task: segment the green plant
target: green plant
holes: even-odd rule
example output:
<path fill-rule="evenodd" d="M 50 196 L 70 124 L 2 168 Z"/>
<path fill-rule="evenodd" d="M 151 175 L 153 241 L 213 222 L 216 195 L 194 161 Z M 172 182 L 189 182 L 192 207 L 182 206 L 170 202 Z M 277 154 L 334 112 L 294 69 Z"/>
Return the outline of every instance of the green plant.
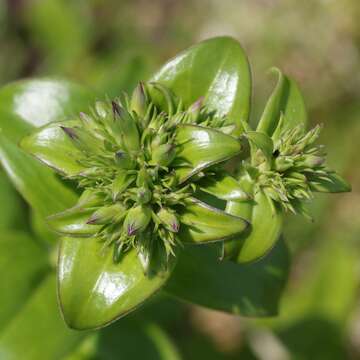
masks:
<path fill-rule="evenodd" d="M 58 282 L 60 303 L 65 320 L 70 327 L 80 329 L 101 327 L 133 310 L 160 289 L 172 295 L 206 306 L 248 316 L 266 316 L 275 314 L 288 269 L 288 253 L 283 241 L 276 242 L 281 236 L 283 213 L 288 210 L 305 214 L 304 201 L 312 198 L 313 191 L 330 192 L 350 191 L 350 187 L 340 176 L 326 167 L 322 148 L 314 144 L 320 128 L 306 132 L 306 113 L 302 97 L 296 83 L 277 70 L 278 82 L 266 106 L 255 131 L 248 125 L 250 110 L 251 82 L 248 62 L 240 45 L 231 38 L 223 37 L 208 40 L 186 50 L 167 63 L 146 83 L 139 84 L 131 97 L 123 96 L 112 101 L 104 99 L 93 104 L 97 96 L 80 86 L 59 79 L 26 80 L 5 86 L 0 92 L 1 145 L 0 150 L 3 166 L 19 191 L 42 221 L 46 218 L 50 227 L 63 235 L 59 249 Z M 28 154 L 33 155 L 51 168 L 38 162 Z"/>

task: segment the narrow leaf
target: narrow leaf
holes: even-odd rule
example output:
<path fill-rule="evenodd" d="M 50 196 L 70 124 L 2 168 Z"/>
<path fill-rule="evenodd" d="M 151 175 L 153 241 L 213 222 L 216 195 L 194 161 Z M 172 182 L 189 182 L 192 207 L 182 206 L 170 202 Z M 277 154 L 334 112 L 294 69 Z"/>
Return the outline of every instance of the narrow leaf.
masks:
<path fill-rule="evenodd" d="M 244 190 L 237 180 L 233 178 L 233 177 L 226 173 L 220 173 L 215 176 L 205 177 L 199 184 L 200 189 L 205 192 L 215 196 L 217 198 L 229 201 L 243 201 L 249 199 L 249 196 Z"/>
<path fill-rule="evenodd" d="M 187 205 L 179 211 L 179 219 L 181 223 L 179 235 L 180 239 L 184 242 L 200 243 L 224 240 L 231 238 L 243 232 L 247 227 L 249 223 L 240 217 L 231 215 L 193 198 L 189 198 Z"/>
<path fill-rule="evenodd" d="M 310 187 L 311 187 L 313 191 L 329 193 L 334 193 L 347 192 L 351 191 L 351 185 L 344 180 L 341 176 L 334 172 L 332 173 L 327 174 L 328 180 L 322 179 L 321 180 L 318 176 L 315 181 L 310 181 Z"/>
<path fill-rule="evenodd" d="M 210 166 L 229 159 L 238 154 L 241 150 L 241 146 L 239 141 L 233 137 L 216 130 L 199 126 L 191 125 L 182 125 L 184 126 L 179 126 L 176 132 L 176 141 L 179 147 L 176 157 L 177 161 L 184 165 L 184 167 L 180 168 L 178 174 L 180 182 L 184 182 L 190 177 L 204 169 Z"/>
<path fill-rule="evenodd" d="M 84 237 L 91 236 L 95 234 L 100 229 L 101 225 L 88 224 L 89 220 L 94 213 L 95 209 L 85 209 L 78 206 L 72 208 L 64 211 L 65 212 L 58 213 L 47 218 L 47 222 L 52 229 L 60 234 L 64 235 Z"/>
<path fill-rule="evenodd" d="M 28 153 L 34 156 L 44 163 L 63 175 L 71 176 L 79 173 L 85 168 L 76 160 L 82 157 L 81 152 L 77 149 L 62 128 L 70 128 L 77 125 L 78 121 L 67 121 L 65 122 L 59 122 L 51 123 L 39 129 L 22 139 L 20 143 L 21 148 Z"/>
<path fill-rule="evenodd" d="M 0 132 L 0 159 L 3 166 L 14 186 L 30 205 L 44 217 L 63 210 L 72 206 L 76 201 L 76 195 L 56 177 L 53 171 L 41 164 L 29 155 L 24 153 L 18 146 L 11 142 L 4 136 Z"/>
<path fill-rule="evenodd" d="M 293 80 L 286 76 L 277 68 L 273 68 L 271 72 L 277 74 L 278 77 L 278 81 L 266 105 L 258 125 L 257 130 L 265 133 L 271 136 L 276 132 L 275 137 L 273 137 L 274 142 L 279 139 L 280 131 L 291 129 L 298 125 L 302 125 L 306 126 L 307 122 L 307 115 L 302 95 L 297 85 Z M 280 123 L 280 117 L 283 117 L 282 121 Z M 281 129 L 278 128 L 280 125 Z"/>
<path fill-rule="evenodd" d="M 253 203 L 251 207 L 251 227 L 248 232 L 241 234 L 235 239 L 242 245 L 237 256 L 237 261 L 240 263 L 250 262 L 258 259 L 267 254 L 271 249 L 279 238 L 282 228 L 282 217 L 281 210 L 277 208 L 275 204 L 260 190 L 254 197 Z M 248 212 L 248 209 L 244 209 L 244 205 L 230 201 L 227 205 L 226 211 L 237 216 L 244 216 L 244 211 Z"/>

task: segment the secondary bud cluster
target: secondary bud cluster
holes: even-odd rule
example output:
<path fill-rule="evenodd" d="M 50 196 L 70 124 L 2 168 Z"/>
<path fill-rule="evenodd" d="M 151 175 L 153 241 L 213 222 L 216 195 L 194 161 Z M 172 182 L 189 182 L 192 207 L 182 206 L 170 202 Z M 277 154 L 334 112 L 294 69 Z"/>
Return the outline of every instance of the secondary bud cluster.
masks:
<path fill-rule="evenodd" d="M 308 217 L 307 213 L 303 206 L 303 201 L 311 199 L 318 186 L 321 182 L 332 182 L 331 176 L 332 172 L 325 165 L 325 155 L 323 146 L 313 144 L 318 139 L 321 127 L 317 126 L 305 134 L 302 125 L 280 133 L 277 141 L 273 142 L 271 138 L 264 134 L 261 135 L 267 138 L 266 142 L 270 144 L 271 148 L 271 152 L 270 156 L 264 156 L 266 152 L 262 144 L 252 143 L 255 149 L 251 164 L 246 164 L 245 168 L 254 180 L 255 188 L 260 188 L 273 200 L 282 206 L 284 210 L 288 210 L 294 213 L 300 213 Z"/>

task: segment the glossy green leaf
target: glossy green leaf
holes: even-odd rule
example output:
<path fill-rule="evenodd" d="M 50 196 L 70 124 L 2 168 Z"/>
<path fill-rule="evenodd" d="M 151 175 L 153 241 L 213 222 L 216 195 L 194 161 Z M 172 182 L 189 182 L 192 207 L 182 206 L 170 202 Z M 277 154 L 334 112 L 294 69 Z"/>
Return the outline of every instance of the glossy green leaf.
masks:
<path fill-rule="evenodd" d="M 310 182 L 310 185 L 313 191 L 328 193 L 334 193 L 347 192 L 351 191 L 351 185 L 347 182 L 339 175 L 334 172 L 326 175 L 328 176 L 326 177 L 330 177 L 330 181 L 324 180 L 325 179 L 316 178 L 316 184 L 314 181 Z"/>
<path fill-rule="evenodd" d="M 4 328 L 27 300 L 33 289 L 43 277 L 47 267 L 47 252 L 38 245 L 30 236 L 25 233 L 17 232 L 2 232 L 0 236 L 0 327 L 0 331 Z"/>
<path fill-rule="evenodd" d="M 282 217 L 281 210 L 277 208 L 275 204 L 260 190 L 255 196 L 253 201 L 249 201 L 249 208 L 245 208 L 246 204 L 241 204 L 234 202 L 229 202 L 227 205 L 226 211 L 234 215 L 247 217 L 250 213 L 250 218 L 246 218 L 251 222 L 251 227 L 248 232 L 242 234 L 235 240 L 242 244 L 237 257 L 237 261 L 240 263 L 250 262 L 258 259 L 267 254 L 271 249 L 279 238 L 282 230 Z"/>
<path fill-rule="evenodd" d="M 52 215 L 47 218 L 47 222 L 51 228 L 60 234 L 72 236 L 77 236 L 81 237 L 92 236 L 99 230 L 101 226 L 90 224 L 86 224 L 95 210 L 93 209 L 84 209 L 80 206 L 76 206 L 63 212 Z"/>
<path fill-rule="evenodd" d="M 84 239 L 78 238 L 64 238 L 60 249 L 58 270 L 59 292 L 61 306 L 65 320 L 70 327 L 78 329 L 85 329 L 102 327 L 133 310 L 161 288 L 171 274 L 172 266 L 165 270 L 160 270 L 145 276 L 142 266 L 137 257 L 136 251 L 132 250 L 126 253 L 117 264 L 113 262 L 113 251 L 109 247 L 102 251 L 103 244 L 97 239 L 93 238 Z"/>
<path fill-rule="evenodd" d="M 245 54 L 239 43 L 235 40 L 229 37 L 217 37 L 199 43 L 182 52 L 166 63 L 150 80 L 160 82 L 172 90 L 176 95 L 180 97 L 186 106 L 189 106 L 201 97 L 205 96 L 205 102 L 211 110 L 216 110 L 220 116 L 227 114 L 229 117 L 229 123 L 233 123 L 237 125 L 236 134 L 241 133 L 242 129 L 240 122 L 248 120 L 250 108 L 251 88 L 251 78 L 249 65 Z"/>
<path fill-rule="evenodd" d="M 77 345 L 85 337 L 86 333 L 73 331 L 67 328 L 58 310 L 58 306 L 56 296 L 56 280 L 54 274 L 50 274 L 38 286 L 22 308 L 17 308 L 18 312 L 7 327 L 0 334 L 0 359 L 15 360 L 24 359 L 29 360 L 52 359 L 59 359 L 71 352 Z"/>
<path fill-rule="evenodd" d="M 71 121 L 51 123 L 35 131 L 21 140 L 20 145 L 23 150 L 32 155 L 45 164 L 49 166 L 61 174 L 69 176 L 75 175 L 81 172 L 85 168 L 76 160 L 81 156 L 81 152 L 77 149 L 69 138 L 61 128 L 63 126 L 68 127 L 72 127 L 78 124 L 78 121 L 69 120 Z"/>
<path fill-rule="evenodd" d="M 73 205 L 76 198 L 74 194 L 55 177 L 52 171 L 22 151 L 18 146 L 18 142 L 36 127 L 42 126 L 50 122 L 63 120 L 76 115 L 82 110 L 87 110 L 94 99 L 94 94 L 80 86 L 64 80 L 48 79 L 16 81 L 0 89 L 0 159 L 10 179 L 21 194 L 39 214 L 44 217 L 52 213 L 61 211 Z"/>
<path fill-rule="evenodd" d="M 240 142 L 235 138 L 229 135 L 227 135 L 217 130 L 194 125 L 182 125 L 184 126 L 179 126 L 176 132 L 176 140 L 179 149 L 176 156 L 176 161 L 185 166 L 176 171 L 180 182 L 183 182 L 193 175 L 210 166 L 229 159 L 238 154 L 241 150 Z"/>
<path fill-rule="evenodd" d="M 297 85 L 293 80 L 286 76 L 277 68 L 273 68 L 272 72 L 277 74 L 278 78 L 278 81 L 266 105 L 258 125 L 257 130 L 265 133 L 273 137 L 274 141 L 278 140 L 281 131 L 291 129 L 298 125 L 302 125 L 306 126 L 307 122 L 307 115 L 303 98 Z M 279 119 L 283 117 L 281 121 Z"/>
<path fill-rule="evenodd" d="M 244 231 L 248 227 L 248 222 L 239 217 L 228 214 L 201 201 L 194 198 L 190 198 L 187 203 L 186 206 L 179 210 L 179 219 L 181 223 L 179 235 L 180 239 L 184 242 L 199 243 L 210 242 L 224 240 L 234 237 Z"/>
<path fill-rule="evenodd" d="M 205 177 L 199 184 L 200 189 L 205 192 L 210 194 L 220 199 L 231 201 L 242 201 L 247 199 L 250 197 L 242 188 L 237 180 L 230 175 L 226 173 L 220 173 L 216 175 L 211 177 Z"/>
<path fill-rule="evenodd" d="M 289 268 L 289 254 L 284 242 L 280 240 L 269 254 L 257 262 L 249 264 L 238 264 L 231 261 L 219 260 L 218 255 L 217 245 L 194 247 L 185 247 L 183 253 L 178 255 L 178 263 L 165 289 L 169 294 L 194 303 L 211 308 L 245 316 L 272 316 L 277 314 L 279 299 L 287 279 Z"/>
<path fill-rule="evenodd" d="M 272 159 L 273 147 L 273 142 L 271 138 L 266 134 L 261 132 L 255 131 L 250 131 L 245 133 L 247 134 L 245 135 L 249 140 L 255 147 L 255 149 L 260 149 L 266 158 L 270 160 Z"/>
<path fill-rule="evenodd" d="M 250 219 L 251 227 L 248 232 L 242 234 L 235 240 L 241 242 L 241 247 L 237 257 L 238 262 L 243 263 L 256 260 L 267 254 L 271 249 L 279 238 L 281 233 L 283 216 L 280 209 L 260 190 L 255 196 L 253 202 L 249 204 L 252 208 L 248 209 L 244 208 L 245 204 L 241 204 L 233 202 L 227 203 L 226 211 L 237 216 L 244 216 L 244 212 L 250 212 Z"/>
<path fill-rule="evenodd" d="M 76 200 L 76 195 L 58 179 L 52 171 L 19 149 L 17 145 L 13 143 L 0 133 L 0 158 L 3 166 L 14 185 L 19 192 L 32 207 L 43 217 L 45 217 L 56 212 L 59 212 L 73 205 Z"/>
<path fill-rule="evenodd" d="M 45 78 L 43 79 L 37 79 L 23 80 L 11 83 L 5 86 L 0 89 L 0 110 L 8 113 L 5 115 L 1 114 L 0 119 L 0 127 L 8 139 L 17 142 L 35 127 L 43 126 L 51 122 L 64 120 L 78 115 L 80 111 L 88 110 L 90 106 L 95 99 L 95 95 L 85 88 L 79 85 L 65 80 Z"/>

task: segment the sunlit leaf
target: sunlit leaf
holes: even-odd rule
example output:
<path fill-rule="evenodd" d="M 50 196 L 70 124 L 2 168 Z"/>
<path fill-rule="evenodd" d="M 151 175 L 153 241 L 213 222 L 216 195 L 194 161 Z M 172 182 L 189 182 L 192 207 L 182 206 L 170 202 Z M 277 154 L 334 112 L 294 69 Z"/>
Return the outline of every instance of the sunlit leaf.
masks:
<path fill-rule="evenodd" d="M 223 211 L 210 206 L 196 199 L 193 198 L 188 200 L 187 204 L 179 212 L 179 218 L 181 222 L 179 237 L 184 242 L 189 242 L 198 243 L 225 240 L 234 237 L 245 230 L 249 224 L 240 217 L 235 216 L 228 214 Z"/>
<path fill-rule="evenodd" d="M 229 123 L 233 123 L 237 125 L 236 134 L 242 133 L 241 121 L 247 121 L 249 116 L 251 92 L 251 78 L 249 66 L 246 56 L 240 45 L 236 40 L 229 37 L 217 37 L 199 43 L 185 50 L 166 63 L 151 79 L 167 86 L 184 102 L 185 106 L 189 106 L 201 97 L 205 97 L 205 102 L 211 110 L 216 110 L 220 116 L 228 114 L 229 118 Z"/>
<path fill-rule="evenodd" d="M 194 125 L 186 125 L 182 126 L 179 126 L 176 132 L 176 140 L 179 147 L 176 160 L 183 164 L 184 168 L 179 168 L 178 176 L 181 183 L 193 175 L 210 166 L 229 159 L 233 157 L 241 151 L 241 146 L 239 141 L 233 137 L 216 130 Z"/>
<path fill-rule="evenodd" d="M 280 236 L 282 227 L 282 217 L 281 210 L 277 208 L 275 204 L 260 190 L 254 197 L 253 201 L 250 200 L 247 209 L 245 203 L 240 204 L 235 202 L 229 202 L 227 205 L 226 211 L 237 216 L 242 216 L 249 220 L 251 224 L 250 230 L 236 237 L 236 241 L 241 244 L 239 251 L 236 257 L 237 261 L 241 263 L 253 261 L 258 259 L 267 254 L 271 249 Z"/>
<path fill-rule="evenodd" d="M 307 120 L 307 115 L 303 98 L 299 89 L 295 81 L 286 76 L 277 68 L 273 68 L 272 72 L 278 75 L 278 81 L 267 103 L 258 125 L 257 130 L 272 136 L 274 141 L 278 140 L 281 132 L 291 129 L 298 125 L 302 125 L 306 128 Z"/>
<path fill-rule="evenodd" d="M 23 150 L 32 155 L 61 174 L 71 176 L 79 173 L 85 168 L 76 160 L 81 156 L 81 152 L 77 149 L 61 127 L 70 127 L 77 125 L 78 121 L 71 121 L 50 123 L 22 139 L 20 145 Z"/>
<path fill-rule="evenodd" d="M 158 266 L 151 274 L 145 275 L 143 268 L 137 257 L 136 250 L 131 250 L 124 254 L 118 263 L 114 263 L 112 249 L 108 248 L 102 251 L 103 244 L 97 238 L 64 238 L 60 250 L 58 270 L 60 303 L 65 320 L 70 327 L 78 329 L 90 329 L 104 326 L 133 310 L 141 304 L 162 287 L 171 273 L 173 267 L 169 264 L 168 269 Z"/>
<path fill-rule="evenodd" d="M 200 189 L 205 192 L 210 194 L 220 199 L 226 200 L 241 201 L 248 199 L 250 197 L 242 188 L 237 180 L 228 174 L 224 172 L 211 177 L 205 177 L 199 184 Z"/>

